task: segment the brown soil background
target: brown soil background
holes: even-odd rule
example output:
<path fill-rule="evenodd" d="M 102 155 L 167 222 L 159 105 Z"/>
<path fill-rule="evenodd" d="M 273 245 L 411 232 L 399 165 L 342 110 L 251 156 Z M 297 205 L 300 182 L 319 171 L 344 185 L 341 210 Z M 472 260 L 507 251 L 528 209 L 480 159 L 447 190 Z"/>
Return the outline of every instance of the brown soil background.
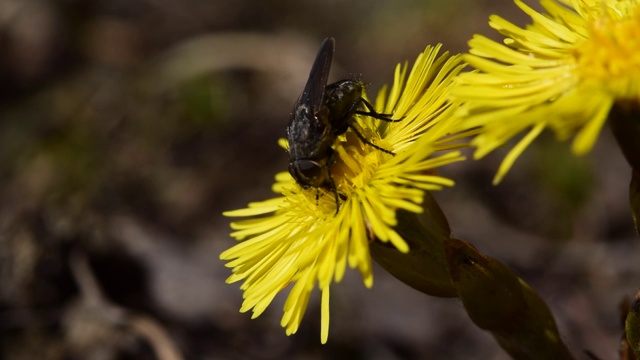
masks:
<path fill-rule="evenodd" d="M 283 297 L 279 297 L 265 314 L 255 320 L 238 312 L 242 298 L 237 284 L 227 286 L 223 281 L 230 273 L 218 259 L 219 253 L 234 244 L 221 211 L 243 207 L 248 202 L 268 198 L 274 173 L 286 169 L 287 155 L 277 145 L 322 38 L 333 35 L 337 42 L 332 78 L 353 74 L 363 77 L 371 94 L 390 81 L 397 62 L 412 61 L 426 45 L 440 42 L 453 54 L 467 50 L 466 41 L 476 32 L 498 38 L 486 23 L 489 15 L 496 12 L 522 25 L 526 19 L 510 1 L 387 1 L 55 0 L 0 0 L 0 276 L 0 358 L 9 360 L 116 359 L 171 359 L 174 350 L 186 359 L 507 359 L 491 337 L 470 324 L 459 301 L 427 297 L 405 286 L 376 267 L 374 288 L 368 290 L 354 271 L 332 290 L 330 339 L 328 345 L 320 345 L 318 297 L 313 298 L 298 334 L 287 338 L 279 326 Z M 499 187 L 490 185 L 505 148 L 480 161 L 469 161 L 444 168 L 441 173 L 457 181 L 455 187 L 436 194 L 456 235 L 509 265 L 541 294 L 553 310 L 566 342 L 579 359 L 587 349 L 603 359 L 616 359 L 621 330 L 619 304 L 640 287 L 639 244 L 628 209 L 627 190 L 630 171 L 606 128 L 592 153 L 580 159 L 569 154 L 569 146 L 545 135 L 525 153 Z"/>

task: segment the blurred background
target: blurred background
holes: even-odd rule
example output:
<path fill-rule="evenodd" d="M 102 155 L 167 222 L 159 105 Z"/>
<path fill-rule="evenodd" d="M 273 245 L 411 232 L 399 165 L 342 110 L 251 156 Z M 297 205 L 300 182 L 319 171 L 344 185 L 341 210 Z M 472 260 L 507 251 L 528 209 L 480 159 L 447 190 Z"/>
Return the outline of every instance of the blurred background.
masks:
<path fill-rule="evenodd" d="M 218 258 L 220 252 L 234 244 L 222 211 L 244 207 L 249 202 L 269 198 L 274 174 L 287 168 L 287 154 L 275 143 L 283 134 L 293 105 L 303 87 L 318 46 L 326 35 L 337 38 L 331 79 L 355 75 L 365 80 L 370 96 L 391 80 L 396 63 L 413 60 L 428 44 L 444 43 L 444 49 L 455 53 L 467 51 L 466 41 L 476 32 L 499 38 L 487 25 L 488 15 L 498 13 L 521 25 L 527 21 L 510 0 L 357 1 L 89 0 L 0 0 L 0 261 L 0 358 L 9 360 L 118 359 L 507 359 L 491 337 L 472 325 L 458 300 L 430 298 L 404 286 L 376 267 L 374 288 L 366 290 L 359 275 L 352 271 L 343 282 L 332 288 L 330 337 L 327 345 L 320 345 L 318 297 L 314 296 L 298 333 L 288 338 L 279 324 L 284 296 L 278 297 L 266 313 L 256 320 L 238 312 L 242 300 L 239 284 L 227 285 L 223 282 L 230 272 Z M 619 304 L 640 286 L 639 243 L 627 206 L 628 168 L 606 128 L 593 152 L 582 159 L 571 156 L 567 145 L 545 135 L 525 153 L 499 187 L 490 183 L 506 148 L 480 161 L 469 161 L 444 168 L 441 173 L 457 181 L 455 187 L 436 194 L 456 235 L 511 266 L 543 296 L 553 310 L 567 344 L 580 359 L 587 349 L 603 359 L 615 359 L 621 330 Z"/>

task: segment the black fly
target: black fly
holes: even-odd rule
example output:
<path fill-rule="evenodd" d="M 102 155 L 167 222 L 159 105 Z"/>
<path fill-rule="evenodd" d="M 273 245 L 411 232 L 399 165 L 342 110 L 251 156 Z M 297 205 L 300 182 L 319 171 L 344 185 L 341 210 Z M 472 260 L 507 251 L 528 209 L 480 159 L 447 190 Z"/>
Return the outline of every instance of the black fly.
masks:
<path fill-rule="evenodd" d="M 391 151 L 382 148 L 368 141 L 358 130 L 354 125 L 354 115 L 362 115 L 389 122 L 396 122 L 403 119 L 393 120 L 390 114 L 383 114 L 376 112 L 373 106 L 363 98 L 364 85 L 362 81 L 356 80 L 343 80 L 327 85 L 335 43 L 334 38 L 326 38 L 323 42 L 313 64 L 305 87 L 302 94 L 296 103 L 286 130 L 289 147 L 289 171 L 298 184 L 305 188 L 311 187 L 328 189 L 334 193 L 337 209 L 339 209 L 339 196 L 329 168 L 334 161 L 334 151 L 332 147 L 337 137 L 351 128 L 361 141 L 383 152 L 394 155 Z"/>

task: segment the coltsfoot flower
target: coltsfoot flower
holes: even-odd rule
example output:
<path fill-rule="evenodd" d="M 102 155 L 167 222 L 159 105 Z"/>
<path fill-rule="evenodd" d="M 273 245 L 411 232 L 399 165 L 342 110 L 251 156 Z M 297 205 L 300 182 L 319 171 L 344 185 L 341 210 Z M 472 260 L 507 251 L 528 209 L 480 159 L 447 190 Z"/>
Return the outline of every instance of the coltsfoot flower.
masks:
<path fill-rule="evenodd" d="M 518 7 L 532 18 L 532 23 L 523 29 L 496 15 L 490 17 L 490 25 L 506 37 L 503 45 L 480 35 L 474 36 L 470 42 L 470 53 L 463 58 L 479 71 L 462 74 L 458 80 L 460 85 L 453 92 L 455 98 L 467 103 L 460 108 L 466 127 L 481 127 L 480 134 L 471 142 L 478 147 L 474 157 L 480 158 L 519 134 L 527 132 L 505 158 L 494 180 L 496 184 L 506 173 L 520 154 L 545 128 L 551 128 L 562 141 L 573 136 L 572 151 L 576 154 L 584 154 L 592 148 L 615 102 L 632 100 L 637 103 L 640 99 L 640 0 L 540 0 L 544 12 L 538 12 L 520 0 L 514 0 Z"/>
<path fill-rule="evenodd" d="M 340 198 L 339 212 L 333 192 L 314 188 L 303 189 L 287 171 L 277 174 L 273 190 L 278 197 L 249 204 L 247 208 L 225 212 L 224 216 L 246 218 L 232 223 L 232 236 L 241 242 L 219 255 L 233 271 L 227 283 L 242 281 L 244 296 L 241 312 L 252 310 L 254 318 L 262 314 L 278 293 L 290 287 L 281 323 L 289 336 L 297 331 L 315 285 L 321 290 L 321 342 L 327 342 L 329 322 L 329 290 L 332 282 L 340 282 L 348 266 L 359 270 L 367 287 L 372 287 L 373 279 L 369 241 L 389 242 L 401 252 L 408 252 L 408 245 L 393 228 L 397 224 L 396 211 L 422 212 L 421 204 L 425 192 L 453 185 L 452 181 L 436 174 L 435 168 L 464 159 L 456 149 L 458 137 L 449 134 L 455 108 L 448 100 L 453 79 L 464 66 L 460 56 L 438 55 L 441 46 L 427 47 L 417 60 L 407 77 L 407 63 L 396 68 L 394 82 L 389 91 L 382 89 L 375 100 L 376 110 L 403 120 L 395 123 L 384 122 L 366 117 L 359 117 L 355 123 L 360 133 L 368 140 L 380 147 L 392 151 L 395 155 L 388 154 L 362 142 L 351 129 L 338 137 L 334 145 L 335 161 L 329 166 Z"/>

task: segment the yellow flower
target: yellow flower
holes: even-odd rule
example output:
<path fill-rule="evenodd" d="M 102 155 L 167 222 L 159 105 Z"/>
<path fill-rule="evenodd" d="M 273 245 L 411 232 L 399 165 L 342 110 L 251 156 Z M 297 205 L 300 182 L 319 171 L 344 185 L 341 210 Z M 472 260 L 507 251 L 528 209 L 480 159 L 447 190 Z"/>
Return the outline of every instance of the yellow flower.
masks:
<path fill-rule="evenodd" d="M 390 243 L 404 253 L 410 249 L 394 228 L 398 209 L 420 214 L 424 192 L 453 185 L 452 181 L 437 175 L 433 169 L 463 159 L 458 151 L 444 151 L 461 147 L 454 141 L 460 137 L 448 136 L 454 108 L 448 101 L 448 93 L 454 78 L 464 66 L 460 56 L 438 55 L 440 46 L 427 48 L 417 59 L 407 78 L 407 63 L 397 66 L 393 85 L 387 94 L 386 88 L 380 91 L 374 105 L 379 112 L 392 114 L 395 119 L 404 117 L 401 122 L 389 123 L 361 116 L 356 121 L 360 133 L 376 145 L 394 152 L 393 156 L 364 143 L 350 130 L 338 137 L 334 146 L 336 158 L 330 169 L 341 199 L 337 214 L 334 193 L 323 189 L 301 188 L 287 172 L 277 174 L 273 190 L 278 196 L 272 199 L 248 204 L 247 208 L 223 213 L 230 217 L 252 217 L 231 223 L 233 237 L 242 242 L 219 255 L 233 271 L 226 283 L 243 281 L 244 301 L 240 311 L 253 310 L 253 319 L 262 313 L 278 293 L 291 285 L 281 322 L 288 336 L 296 332 L 302 319 L 312 291 L 317 284 L 322 294 L 321 319 L 321 340 L 324 344 L 328 338 L 329 315 L 329 288 L 332 281 L 340 282 L 348 265 L 359 270 L 367 287 L 374 283 L 368 244 L 375 239 Z"/>
<path fill-rule="evenodd" d="M 480 158 L 522 132 L 528 131 L 503 161 L 494 181 L 499 182 L 526 147 L 546 128 L 551 128 L 562 141 L 575 135 L 572 147 L 573 153 L 584 154 L 592 148 L 615 101 L 640 99 L 640 9 L 638 0 L 540 0 L 545 12 L 540 13 L 519 0 L 514 0 L 518 7 L 532 18 L 532 23 L 523 29 L 494 14 L 489 25 L 506 37 L 503 45 L 480 35 L 475 35 L 469 43 L 471 51 L 464 59 L 479 71 L 463 74 L 458 78 L 459 87 L 452 91 L 454 98 L 467 102 L 461 108 L 466 127 L 481 127 L 480 134 L 471 142 L 478 147 L 474 157 Z"/>

